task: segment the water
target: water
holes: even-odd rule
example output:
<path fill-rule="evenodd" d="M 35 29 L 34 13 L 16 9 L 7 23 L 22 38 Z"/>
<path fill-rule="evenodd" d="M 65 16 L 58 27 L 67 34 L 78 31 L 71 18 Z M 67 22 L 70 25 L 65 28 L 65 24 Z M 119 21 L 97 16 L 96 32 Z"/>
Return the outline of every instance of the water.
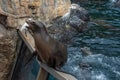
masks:
<path fill-rule="evenodd" d="M 64 67 L 62 68 L 66 71 L 72 74 L 78 78 L 78 80 L 120 80 L 120 8 L 114 6 L 114 3 L 116 0 L 94 0 L 90 0 L 84 4 L 80 4 L 80 1 L 76 2 L 77 3 L 86 8 L 89 12 L 91 17 L 91 21 L 89 24 L 90 29 L 86 32 L 81 34 L 81 33 L 75 36 L 72 40 L 70 45 L 68 45 L 68 49 L 69 57 L 68 61 Z M 85 46 L 90 47 L 91 50 L 93 54 L 88 56 L 83 56 L 81 51 L 80 48 Z M 86 69 L 82 69 L 80 66 L 81 63 L 86 63 L 91 66 L 87 68 Z M 75 3 L 75 0 L 74 1 Z"/>

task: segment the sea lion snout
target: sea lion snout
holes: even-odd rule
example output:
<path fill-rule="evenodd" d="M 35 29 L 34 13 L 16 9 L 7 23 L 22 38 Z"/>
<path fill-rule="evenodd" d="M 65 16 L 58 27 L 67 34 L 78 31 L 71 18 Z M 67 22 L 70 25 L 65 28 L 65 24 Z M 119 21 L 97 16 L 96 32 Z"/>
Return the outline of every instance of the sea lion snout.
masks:
<path fill-rule="evenodd" d="M 35 32 L 37 29 L 38 31 L 39 26 L 37 21 L 31 19 L 27 19 L 29 20 L 26 20 L 27 25 L 28 24 L 27 28 L 32 31 Z"/>
<path fill-rule="evenodd" d="M 27 21 L 26 19 L 26 23 L 30 26 L 35 25 L 35 20 L 28 19 Z"/>

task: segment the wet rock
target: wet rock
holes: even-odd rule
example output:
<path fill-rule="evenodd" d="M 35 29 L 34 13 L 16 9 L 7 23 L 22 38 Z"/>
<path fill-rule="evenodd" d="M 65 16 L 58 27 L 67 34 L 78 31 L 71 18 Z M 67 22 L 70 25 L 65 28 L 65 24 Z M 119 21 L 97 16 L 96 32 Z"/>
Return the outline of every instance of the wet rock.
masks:
<path fill-rule="evenodd" d="M 120 7 L 120 0 L 116 0 L 118 1 L 114 4 L 119 7 Z"/>
<path fill-rule="evenodd" d="M 88 29 L 87 24 L 88 21 L 90 20 L 88 12 L 83 8 L 76 4 L 72 4 L 70 8 L 69 6 L 69 10 L 68 8 L 69 11 L 61 17 L 59 17 L 55 19 L 51 22 L 51 26 L 48 27 L 48 31 L 52 36 L 60 41 L 64 42 L 68 41 L 69 42 L 77 33 L 86 31 Z"/>
<path fill-rule="evenodd" d="M 88 11 L 79 5 L 77 4 L 72 4 L 69 8 L 68 12 L 67 12 L 62 18 L 64 21 L 66 20 L 70 20 L 68 19 L 72 17 L 75 16 L 84 21 L 90 21 L 90 19 Z"/>
<path fill-rule="evenodd" d="M 119 7 L 120 7 L 120 0 L 110 0 L 110 2 L 114 5 L 112 6 Z"/>
<path fill-rule="evenodd" d="M 87 28 L 87 22 L 91 20 L 90 19 L 88 11 L 82 7 L 81 7 L 77 4 L 72 4 L 70 8 L 69 7 L 69 11 L 61 18 L 65 23 L 66 21 L 66 24 L 68 24 L 80 32 L 85 31 Z"/>
<path fill-rule="evenodd" d="M 85 55 L 91 55 L 93 53 L 91 52 L 89 47 L 84 47 L 82 48 L 81 49 L 81 50 L 84 56 Z"/>
<path fill-rule="evenodd" d="M 79 64 L 80 68 L 84 70 L 85 68 L 85 70 L 89 70 L 93 68 L 87 63 L 81 63 Z"/>
<path fill-rule="evenodd" d="M 76 16 L 84 21 L 90 21 L 90 19 L 88 11 L 84 8 L 77 4 L 72 4 L 70 8 L 70 16 Z"/>
<path fill-rule="evenodd" d="M 82 20 L 75 16 L 73 16 L 69 19 L 69 23 L 68 23 L 71 27 L 75 28 L 78 32 L 82 32 L 87 30 L 88 29 L 87 24 L 86 22 Z"/>
<path fill-rule="evenodd" d="M 73 28 L 68 25 L 63 25 L 63 27 L 61 23 L 61 25 L 53 25 L 47 28 L 50 35 L 54 38 L 60 41 L 61 42 L 65 43 L 69 43 L 69 42 L 72 38 L 73 36 L 74 38 L 75 34 L 79 33 Z"/>

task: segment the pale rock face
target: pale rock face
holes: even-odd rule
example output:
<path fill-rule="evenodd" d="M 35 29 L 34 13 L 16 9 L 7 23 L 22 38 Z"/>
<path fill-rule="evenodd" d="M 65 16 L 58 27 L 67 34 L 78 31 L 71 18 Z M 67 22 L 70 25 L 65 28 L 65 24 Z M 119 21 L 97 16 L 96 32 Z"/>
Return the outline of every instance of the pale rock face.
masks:
<path fill-rule="evenodd" d="M 86 30 L 87 30 L 87 23 L 81 19 L 75 16 L 72 16 L 69 20 L 69 25 L 76 29 L 77 30 L 79 31 L 77 32 L 82 32 Z"/>
<path fill-rule="evenodd" d="M 29 17 L 27 16 L 31 17 L 31 16 L 35 18 L 36 19 L 49 23 L 52 19 L 56 18 L 56 17 L 64 15 L 67 11 L 71 4 L 70 0 L 7 0 L 9 1 L 5 0 L 0 0 L 0 12 L 1 14 L 1 10 L 6 13 L 9 13 L 7 14 L 8 18 L 8 22 L 10 27 L 16 27 L 21 25 L 19 24 L 23 24 L 25 21 L 26 16 Z M 20 22 L 21 19 L 22 19 L 23 22 Z M 10 15 L 15 16 L 14 17 L 13 16 L 12 18 Z M 13 18 L 16 17 L 20 17 L 15 19 L 16 18 Z M 33 12 L 34 14 L 34 15 L 32 14 Z M 19 18 L 21 17 L 23 18 Z"/>
<path fill-rule="evenodd" d="M 57 17 L 62 16 L 66 13 L 67 13 L 68 9 L 69 8 L 71 4 L 70 0 L 48 0 L 43 2 L 46 4 L 42 4 L 41 3 L 40 10 L 40 16 L 41 18 L 40 19 L 47 21 L 51 21 L 53 19 Z M 42 0 L 40 1 L 43 3 Z M 47 6 L 44 5 L 47 4 Z"/>

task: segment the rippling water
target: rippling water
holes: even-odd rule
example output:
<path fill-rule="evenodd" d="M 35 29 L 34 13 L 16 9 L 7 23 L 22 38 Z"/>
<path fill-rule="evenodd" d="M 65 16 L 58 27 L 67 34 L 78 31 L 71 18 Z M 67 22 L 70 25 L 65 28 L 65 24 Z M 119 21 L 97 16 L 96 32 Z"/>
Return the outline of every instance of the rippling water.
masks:
<path fill-rule="evenodd" d="M 89 24 L 90 29 L 86 32 L 81 34 L 76 35 L 72 40 L 70 45 L 68 46 L 69 56 L 68 63 L 62 68 L 64 69 L 68 72 L 74 75 L 80 80 L 120 80 L 120 8 L 114 6 L 112 1 L 104 0 L 88 0 L 90 1 L 84 4 L 80 4 L 80 2 L 76 2 L 77 3 L 86 8 L 89 12 L 91 17 L 91 21 Z M 80 48 L 85 46 L 90 47 L 91 50 L 93 54 L 88 56 L 83 56 L 81 51 Z M 79 64 L 81 64 L 82 63 L 86 63 L 90 65 L 90 68 L 86 69 L 82 69 Z M 73 1 L 75 2 L 75 0 Z"/>

